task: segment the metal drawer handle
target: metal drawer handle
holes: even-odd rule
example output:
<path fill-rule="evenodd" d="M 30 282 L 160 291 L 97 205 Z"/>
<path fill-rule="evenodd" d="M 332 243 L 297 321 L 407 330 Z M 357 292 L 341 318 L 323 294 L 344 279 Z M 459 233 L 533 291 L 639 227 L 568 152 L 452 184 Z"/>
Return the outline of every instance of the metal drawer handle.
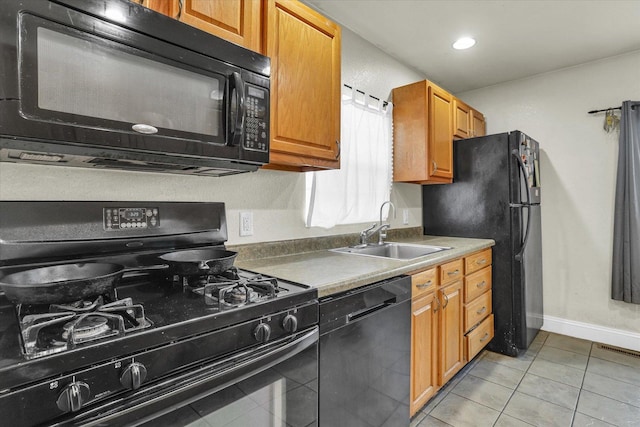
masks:
<path fill-rule="evenodd" d="M 486 281 L 481 281 L 483 282 L 477 283 L 476 287 L 477 285 L 477 288 L 481 288 L 485 286 L 486 285 Z"/>
<path fill-rule="evenodd" d="M 336 140 L 335 142 L 337 147 L 337 153 L 335 157 L 335 159 L 339 159 L 340 157 L 341 152 L 341 148 L 340 141 Z"/>
<path fill-rule="evenodd" d="M 479 310 L 477 312 L 478 316 L 479 315 L 485 312 L 486 310 L 486 306 L 484 306 Z"/>
<path fill-rule="evenodd" d="M 450 276 L 457 275 L 459 273 L 459 269 L 454 270 L 456 271 L 451 272 L 447 272 L 448 275 Z"/>
<path fill-rule="evenodd" d="M 431 285 L 432 281 L 430 280 L 422 284 L 417 284 L 416 287 L 420 289 L 425 288 Z"/>
<path fill-rule="evenodd" d="M 482 342 L 486 340 L 489 336 L 490 334 L 488 332 L 478 341 Z"/>
<path fill-rule="evenodd" d="M 477 264 L 482 265 L 486 263 L 487 262 L 486 259 L 482 258 L 484 259 L 478 260 L 476 262 Z"/>

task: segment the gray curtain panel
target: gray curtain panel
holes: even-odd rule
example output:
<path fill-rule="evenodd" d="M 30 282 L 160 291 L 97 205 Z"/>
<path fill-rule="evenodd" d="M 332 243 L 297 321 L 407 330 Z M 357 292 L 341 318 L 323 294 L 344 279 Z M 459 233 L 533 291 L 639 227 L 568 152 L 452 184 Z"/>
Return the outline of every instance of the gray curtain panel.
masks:
<path fill-rule="evenodd" d="M 613 248 L 612 291 L 612 298 L 626 302 L 640 304 L 640 101 L 624 101 L 622 107 L 622 115 L 620 123 L 620 131 L 618 165 L 615 201 Z"/>

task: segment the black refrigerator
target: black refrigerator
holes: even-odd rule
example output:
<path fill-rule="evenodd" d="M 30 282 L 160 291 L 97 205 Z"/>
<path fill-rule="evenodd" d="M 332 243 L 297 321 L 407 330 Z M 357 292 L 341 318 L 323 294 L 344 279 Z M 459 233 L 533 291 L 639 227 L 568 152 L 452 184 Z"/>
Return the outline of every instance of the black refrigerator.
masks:
<path fill-rule="evenodd" d="M 495 335 L 488 348 L 493 351 L 513 356 L 528 348 L 543 323 L 542 257 L 541 230 L 541 192 L 539 143 L 520 131 L 511 132 L 454 141 L 454 178 L 452 184 L 423 186 L 423 222 L 425 234 L 494 239 L 492 277 Z"/>

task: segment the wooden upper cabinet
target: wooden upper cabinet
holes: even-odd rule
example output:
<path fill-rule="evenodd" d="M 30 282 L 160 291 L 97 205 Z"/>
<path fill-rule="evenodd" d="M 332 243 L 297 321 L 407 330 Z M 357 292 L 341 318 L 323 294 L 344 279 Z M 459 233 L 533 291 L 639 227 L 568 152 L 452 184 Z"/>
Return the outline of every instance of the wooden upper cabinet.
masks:
<path fill-rule="evenodd" d="M 393 89 L 394 114 L 394 181 L 401 182 L 411 182 L 424 184 L 435 183 L 451 183 L 453 174 L 452 141 L 452 105 L 453 99 L 452 95 L 427 80 Z"/>
<path fill-rule="evenodd" d="M 471 127 L 471 108 L 467 104 L 456 98 L 453 98 L 453 120 L 454 138 L 467 138 L 472 136 Z"/>
<path fill-rule="evenodd" d="M 140 4 L 148 8 L 168 16 L 171 16 L 173 5 L 173 0 L 130 0 L 131 2 Z"/>
<path fill-rule="evenodd" d="M 265 54 L 271 58 L 271 138 L 269 167 L 296 170 L 331 169 L 339 168 L 340 140 L 341 31 L 339 26 L 300 2 L 288 0 L 267 0 L 266 5 L 266 35 Z"/>
<path fill-rule="evenodd" d="M 262 32 L 261 0 L 184 0 L 178 1 L 172 0 L 172 16 L 177 17 L 180 21 L 257 52 L 261 52 L 262 42 L 261 36 Z"/>
<path fill-rule="evenodd" d="M 482 136 L 486 136 L 486 124 L 485 119 L 483 114 L 477 110 L 471 109 L 471 136 L 475 137 Z"/>
<path fill-rule="evenodd" d="M 234 43 L 261 53 L 262 45 L 262 0 L 129 0 L 174 18 L 199 29 Z"/>

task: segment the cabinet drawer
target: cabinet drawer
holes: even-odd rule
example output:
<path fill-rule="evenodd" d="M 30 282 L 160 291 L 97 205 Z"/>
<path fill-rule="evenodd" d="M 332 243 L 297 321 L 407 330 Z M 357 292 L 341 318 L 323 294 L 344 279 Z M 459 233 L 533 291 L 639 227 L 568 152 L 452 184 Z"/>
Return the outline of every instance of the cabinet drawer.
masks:
<path fill-rule="evenodd" d="M 419 295 L 433 290 L 437 284 L 437 266 L 428 270 L 413 274 L 411 277 L 412 285 L 412 297 L 414 298 Z"/>
<path fill-rule="evenodd" d="M 465 292 L 464 290 L 465 303 L 469 303 L 486 291 L 491 289 L 492 283 L 492 268 L 489 266 L 470 275 L 465 278 Z"/>
<path fill-rule="evenodd" d="M 492 254 L 491 247 L 487 249 L 482 251 L 465 257 L 465 274 L 469 274 L 474 272 L 491 264 L 492 262 Z"/>
<path fill-rule="evenodd" d="M 491 264 L 491 247 L 483 251 L 474 253 L 464 258 L 464 270 L 465 274 L 474 273 L 472 272 L 477 271 Z"/>
<path fill-rule="evenodd" d="M 464 330 L 467 331 L 486 317 L 492 312 L 492 296 L 491 292 L 486 292 L 465 306 L 464 316 L 465 324 Z"/>
<path fill-rule="evenodd" d="M 459 279 L 463 277 L 463 259 L 459 259 L 454 261 L 444 264 L 440 266 L 440 284 L 444 285 Z"/>
<path fill-rule="evenodd" d="M 472 331 L 465 337 L 466 341 L 467 357 L 466 360 L 470 361 L 490 342 L 494 335 L 494 316 L 491 315 L 481 323 L 477 328 Z"/>

